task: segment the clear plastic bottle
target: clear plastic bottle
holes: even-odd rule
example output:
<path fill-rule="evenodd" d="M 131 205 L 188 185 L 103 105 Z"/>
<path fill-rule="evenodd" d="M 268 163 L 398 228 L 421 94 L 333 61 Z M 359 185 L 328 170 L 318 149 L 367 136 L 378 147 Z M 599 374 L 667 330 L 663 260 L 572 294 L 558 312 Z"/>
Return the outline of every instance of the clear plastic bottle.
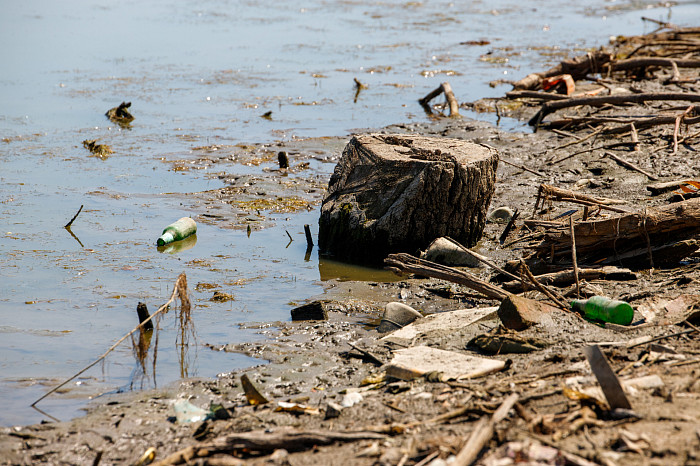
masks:
<path fill-rule="evenodd" d="M 607 322 L 622 325 L 628 325 L 633 321 L 634 311 L 631 305 L 623 301 L 613 300 L 609 298 L 601 296 L 594 296 L 586 300 L 572 300 L 571 305 L 572 309 L 582 314 L 588 320 Z"/>
<path fill-rule="evenodd" d="M 163 231 L 162 235 L 158 238 L 157 243 L 158 247 L 175 241 L 179 241 L 195 233 L 197 229 L 196 222 L 192 219 L 188 217 L 184 217 L 166 227 Z"/>

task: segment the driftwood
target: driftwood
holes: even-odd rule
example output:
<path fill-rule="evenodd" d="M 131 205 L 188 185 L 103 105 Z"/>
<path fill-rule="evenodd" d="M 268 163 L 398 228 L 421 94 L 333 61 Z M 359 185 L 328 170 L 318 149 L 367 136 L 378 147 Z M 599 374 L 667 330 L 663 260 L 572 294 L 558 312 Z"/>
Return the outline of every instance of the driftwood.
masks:
<path fill-rule="evenodd" d="M 602 66 L 611 60 L 611 54 L 605 51 L 598 51 L 563 61 L 554 67 L 542 73 L 533 73 L 518 81 L 512 84 L 515 90 L 533 90 L 539 88 L 544 78 L 564 74 L 569 74 L 576 80 L 584 78 L 587 74 L 594 74 L 600 72 Z"/>
<path fill-rule="evenodd" d="M 650 195 L 654 196 L 670 191 L 680 188 L 680 186 L 684 184 L 684 180 L 680 180 L 678 181 L 674 181 L 658 183 L 652 185 L 648 185 L 646 188 L 650 193 Z"/>
<path fill-rule="evenodd" d="M 597 206 L 602 209 L 609 210 L 620 213 L 627 213 L 626 210 L 610 206 L 613 204 L 625 204 L 625 201 L 613 199 L 592 196 L 544 184 L 541 184 L 539 188 L 536 202 L 534 208 L 535 214 L 540 204 L 550 200 L 571 202 L 588 206 Z"/>
<path fill-rule="evenodd" d="M 605 65 L 606 68 L 610 68 L 613 71 L 623 71 L 654 66 L 687 68 L 700 68 L 700 60 L 694 59 L 676 59 L 652 57 L 641 57 L 622 60 L 618 60 Z"/>
<path fill-rule="evenodd" d="M 236 451 L 245 450 L 252 452 L 266 452 L 281 448 L 291 451 L 299 451 L 311 448 L 316 445 L 327 445 L 337 442 L 347 442 L 363 440 L 382 440 L 387 436 L 371 432 L 333 432 L 328 430 L 320 431 L 304 431 L 282 430 L 277 432 L 269 433 L 258 431 L 233 434 L 218 438 L 212 441 L 185 448 L 159 461 L 152 463 L 153 466 L 162 466 L 184 464 L 196 459 L 222 453 L 231 453 Z"/>
<path fill-rule="evenodd" d="M 588 281 L 600 279 L 617 281 L 628 280 L 634 280 L 638 278 L 631 270 L 612 266 L 597 268 L 578 268 L 578 273 L 579 279 Z M 564 287 L 569 285 L 575 282 L 575 274 L 573 270 L 567 270 L 563 271 L 539 275 L 535 277 L 541 284 L 549 286 Z M 531 289 L 535 289 L 531 285 L 524 289 L 522 283 L 518 281 L 510 281 L 505 283 L 501 284 L 502 288 L 512 293 L 517 293 Z"/>
<path fill-rule="evenodd" d="M 665 244 L 671 239 L 678 240 L 691 237 L 700 231 L 700 199 L 696 198 L 685 201 L 602 220 L 580 222 L 575 225 L 578 254 L 593 254 L 597 256 L 612 253 L 617 255 L 627 250 L 643 248 L 651 249 L 651 245 Z M 543 240 L 534 247 L 538 256 L 570 254 L 571 242 L 568 225 L 552 226 L 545 230 Z"/>
<path fill-rule="evenodd" d="M 642 103 L 650 101 L 677 101 L 700 102 L 700 94 L 684 93 L 645 93 L 641 94 L 619 95 L 585 97 L 568 99 L 548 102 L 542 105 L 541 109 L 528 121 L 529 125 L 537 127 L 548 114 L 560 109 L 584 105 L 597 106 L 605 104 L 612 104 L 616 105 L 630 103 Z"/>
<path fill-rule="evenodd" d="M 384 261 L 388 267 L 404 272 L 407 272 L 429 277 L 446 280 L 466 286 L 478 292 L 491 299 L 501 300 L 510 294 L 499 287 L 482 280 L 468 272 L 421 259 L 405 253 L 390 254 Z"/>

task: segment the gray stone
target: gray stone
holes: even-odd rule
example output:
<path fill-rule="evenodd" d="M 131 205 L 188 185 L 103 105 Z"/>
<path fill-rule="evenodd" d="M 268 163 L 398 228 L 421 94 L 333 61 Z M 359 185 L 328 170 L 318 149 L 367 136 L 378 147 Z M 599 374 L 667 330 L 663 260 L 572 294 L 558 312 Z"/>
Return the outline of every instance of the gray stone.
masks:
<path fill-rule="evenodd" d="M 489 214 L 488 219 L 491 222 L 495 223 L 506 224 L 510 221 L 514 214 L 514 212 L 511 208 L 507 207 L 500 207 L 495 209 Z"/>
<path fill-rule="evenodd" d="M 481 262 L 465 252 L 458 246 L 444 237 L 442 237 L 433 241 L 426 250 L 419 256 L 423 259 L 445 265 L 453 266 L 481 267 Z"/>
<path fill-rule="evenodd" d="M 378 332 L 383 333 L 399 329 L 411 323 L 417 319 L 422 318 L 422 314 L 407 305 L 396 302 L 391 302 L 386 305 L 383 317 L 377 329 Z"/>

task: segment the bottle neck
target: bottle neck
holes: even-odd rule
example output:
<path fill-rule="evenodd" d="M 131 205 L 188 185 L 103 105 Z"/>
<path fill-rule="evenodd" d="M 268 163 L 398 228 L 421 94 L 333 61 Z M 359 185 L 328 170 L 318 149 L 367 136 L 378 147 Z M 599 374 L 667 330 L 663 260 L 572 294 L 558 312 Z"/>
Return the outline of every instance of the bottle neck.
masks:
<path fill-rule="evenodd" d="M 158 246 L 162 246 L 171 242 L 173 242 L 174 238 L 173 233 L 169 231 L 167 232 L 166 232 L 158 238 L 157 243 Z"/>

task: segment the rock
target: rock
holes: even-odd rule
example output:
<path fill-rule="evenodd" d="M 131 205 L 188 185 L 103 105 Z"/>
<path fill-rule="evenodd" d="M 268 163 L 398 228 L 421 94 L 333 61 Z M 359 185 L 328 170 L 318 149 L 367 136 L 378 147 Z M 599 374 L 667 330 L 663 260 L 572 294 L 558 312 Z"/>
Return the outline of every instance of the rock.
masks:
<path fill-rule="evenodd" d="M 433 241 L 425 251 L 419 256 L 423 259 L 445 265 L 452 266 L 480 267 L 481 263 L 472 256 L 466 253 L 460 248 L 452 242 L 443 237 Z"/>
<path fill-rule="evenodd" d="M 440 236 L 449 236 L 467 247 L 473 247 L 482 235 L 488 207 L 493 194 L 498 157 L 496 150 L 487 146 L 455 139 L 425 137 L 413 135 L 392 135 L 370 134 L 357 136 L 348 143 L 329 183 L 328 193 L 323 201 L 319 223 L 319 247 L 322 254 L 331 255 L 338 259 L 368 263 L 380 263 L 389 253 L 404 252 L 415 253 Z"/>
<path fill-rule="evenodd" d="M 326 406 L 324 419 L 326 419 L 326 420 L 335 418 L 339 417 L 343 409 L 343 407 L 336 403 L 330 402 Z"/>
<path fill-rule="evenodd" d="M 386 368 L 386 376 L 404 380 L 410 380 L 424 375 L 430 372 L 439 372 L 443 381 L 455 379 L 478 377 L 504 368 L 506 363 L 504 361 L 489 359 L 451 351 L 447 351 L 424 346 L 418 346 L 395 351 L 395 356 Z"/>
<path fill-rule="evenodd" d="M 497 312 L 500 319 L 504 327 L 514 330 L 523 330 L 535 324 L 548 322 L 552 319 L 547 314 L 552 310 L 556 308 L 543 303 L 515 295 L 511 295 L 503 300 Z"/>
<path fill-rule="evenodd" d="M 329 301 L 321 300 L 317 300 L 291 310 L 291 315 L 292 321 L 321 320 L 328 320 L 328 309 Z"/>
<path fill-rule="evenodd" d="M 514 214 L 514 212 L 511 208 L 503 206 L 505 207 L 500 207 L 495 209 L 489 214 L 488 219 L 491 222 L 495 223 L 506 224 L 510 221 Z"/>
<path fill-rule="evenodd" d="M 420 313 L 409 306 L 398 302 L 391 302 L 386 305 L 383 317 L 377 329 L 378 332 L 383 333 L 389 332 L 403 327 L 422 317 Z"/>
<path fill-rule="evenodd" d="M 437 313 L 429 315 L 387 335 L 382 337 L 380 341 L 389 341 L 400 345 L 407 346 L 417 337 L 425 338 L 445 332 L 454 333 L 475 323 L 494 318 L 496 317 L 497 307 L 490 307 L 479 309 L 464 309 Z"/>

